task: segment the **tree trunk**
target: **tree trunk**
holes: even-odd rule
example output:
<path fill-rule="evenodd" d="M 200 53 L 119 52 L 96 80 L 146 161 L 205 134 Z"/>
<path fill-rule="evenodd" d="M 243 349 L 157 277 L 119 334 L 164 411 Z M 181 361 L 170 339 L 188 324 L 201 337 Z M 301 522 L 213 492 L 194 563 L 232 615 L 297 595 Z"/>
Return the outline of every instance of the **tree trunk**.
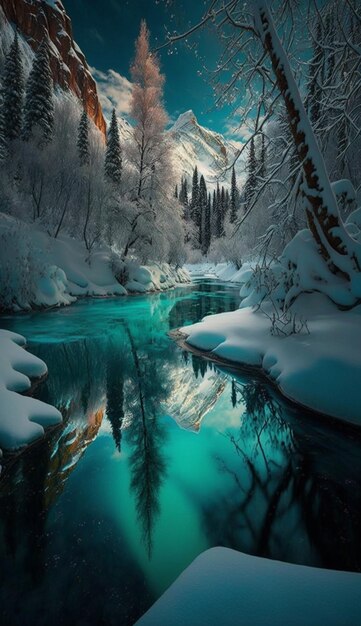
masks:
<path fill-rule="evenodd" d="M 272 18 L 265 0 L 255 0 L 253 4 L 255 24 L 264 48 L 270 59 L 277 83 L 286 107 L 290 128 L 303 170 L 304 180 L 302 187 L 302 193 L 305 200 L 307 218 L 310 229 L 320 249 L 321 254 L 328 263 L 333 272 L 340 271 L 349 278 L 354 271 L 361 272 L 361 247 L 347 232 L 341 218 L 336 198 L 331 187 L 324 161 L 307 115 L 286 54 L 275 30 Z"/>

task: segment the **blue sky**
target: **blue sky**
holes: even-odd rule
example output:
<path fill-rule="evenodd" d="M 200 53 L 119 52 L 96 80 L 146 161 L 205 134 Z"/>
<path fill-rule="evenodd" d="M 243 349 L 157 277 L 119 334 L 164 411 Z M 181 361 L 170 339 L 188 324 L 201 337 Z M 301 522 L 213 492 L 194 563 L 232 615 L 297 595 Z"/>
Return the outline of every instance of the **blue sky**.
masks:
<path fill-rule="evenodd" d="M 198 20 L 209 1 L 196 0 L 86 0 L 63 0 L 64 5 L 72 20 L 74 38 L 85 54 L 90 66 L 96 69 L 95 76 L 105 94 L 111 101 L 119 103 L 120 114 L 126 114 L 127 102 L 129 98 L 129 68 L 134 52 L 134 42 L 137 36 L 141 19 L 145 18 L 151 33 L 151 44 L 156 47 L 164 42 L 167 26 L 171 30 L 183 31 L 192 23 Z M 165 49 L 159 53 L 162 70 L 166 77 L 165 94 L 165 104 L 171 119 L 175 119 L 178 114 L 192 108 L 200 123 L 218 131 L 223 132 L 227 126 L 227 109 L 214 110 L 214 101 L 211 88 L 199 73 L 203 71 L 204 63 L 210 68 L 214 67 L 219 53 L 219 44 L 215 35 L 209 30 L 204 30 L 190 40 L 191 49 L 184 43 L 179 43 L 176 49 Z"/>

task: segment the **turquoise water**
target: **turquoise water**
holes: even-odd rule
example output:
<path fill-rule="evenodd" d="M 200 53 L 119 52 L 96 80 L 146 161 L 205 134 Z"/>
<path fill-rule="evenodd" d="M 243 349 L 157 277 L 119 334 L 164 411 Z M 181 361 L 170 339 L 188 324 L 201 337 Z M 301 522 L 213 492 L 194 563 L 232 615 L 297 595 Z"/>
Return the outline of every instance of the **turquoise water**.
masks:
<path fill-rule="evenodd" d="M 6 625 L 132 625 L 195 557 L 210 546 L 223 545 L 250 553 L 292 562 L 361 571 L 361 440 L 357 433 L 318 420 L 289 406 L 261 379 L 220 370 L 205 361 L 183 352 L 166 336 L 170 329 L 199 320 L 206 314 L 234 309 L 239 303 L 238 289 L 208 280 L 161 294 L 105 300 L 84 300 L 68 308 L 41 313 L 1 318 L 1 325 L 27 336 L 30 350 L 48 362 L 49 378 L 36 389 L 36 396 L 61 408 L 65 424 L 6 468 L 0 483 L 0 623 Z"/>

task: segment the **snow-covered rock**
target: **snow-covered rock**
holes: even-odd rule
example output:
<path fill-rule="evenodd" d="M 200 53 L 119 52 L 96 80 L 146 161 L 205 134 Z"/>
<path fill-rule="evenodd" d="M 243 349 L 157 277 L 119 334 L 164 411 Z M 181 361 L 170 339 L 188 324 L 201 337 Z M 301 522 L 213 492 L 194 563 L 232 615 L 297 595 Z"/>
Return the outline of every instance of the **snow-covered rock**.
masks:
<path fill-rule="evenodd" d="M 283 625 L 302 626 L 354 626 L 361 622 L 361 574 L 295 565 L 248 555 L 230 549 L 218 547 L 206 551 L 197 558 L 138 622 L 136 626 L 279 626 Z"/>
<path fill-rule="evenodd" d="M 61 413 L 53 407 L 36 399 L 19 394 L 29 390 L 31 386 L 31 379 L 36 379 L 45 376 L 48 370 L 45 363 L 25 350 L 25 337 L 9 331 L 0 330 L 0 448 L 14 450 L 22 447 L 43 436 L 45 427 L 55 425 L 62 421 Z"/>

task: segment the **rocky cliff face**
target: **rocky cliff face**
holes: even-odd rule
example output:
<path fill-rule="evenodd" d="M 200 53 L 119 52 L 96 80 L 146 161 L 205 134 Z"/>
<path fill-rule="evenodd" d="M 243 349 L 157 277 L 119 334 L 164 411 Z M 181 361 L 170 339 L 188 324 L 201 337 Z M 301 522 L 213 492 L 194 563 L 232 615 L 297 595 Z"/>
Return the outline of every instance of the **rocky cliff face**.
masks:
<path fill-rule="evenodd" d="M 105 135 L 106 125 L 97 93 L 96 83 L 90 73 L 85 57 L 73 39 L 71 21 L 60 0 L 0 0 L 0 5 L 8 21 L 16 25 L 19 32 L 35 52 L 47 31 L 51 42 L 51 61 L 54 83 L 65 89 L 70 89 L 82 102 L 89 116 Z"/>

